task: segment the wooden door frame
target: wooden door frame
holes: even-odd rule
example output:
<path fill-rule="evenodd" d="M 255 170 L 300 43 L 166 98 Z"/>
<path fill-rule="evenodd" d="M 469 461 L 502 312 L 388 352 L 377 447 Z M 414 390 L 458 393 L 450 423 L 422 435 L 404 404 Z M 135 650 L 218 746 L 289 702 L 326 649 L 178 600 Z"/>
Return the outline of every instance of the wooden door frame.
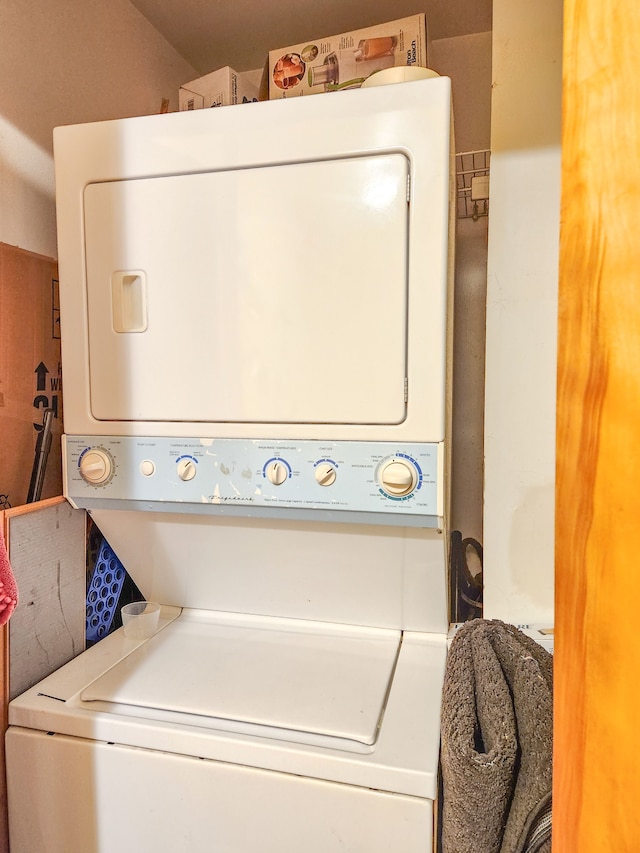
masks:
<path fill-rule="evenodd" d="M 640 401 L 640 207 L 640 15 L 636 0 L 620 0 L 613 7 L 598 0 L 566 0 L 564 9 L 562 175 L 557 414 L 555 715 L 554 752 L 554 853 L 628 852 L 640 850 L 640 776 L 634 742 L 640 715 L 640 641 L 634 607 L 640 573 Z"/>

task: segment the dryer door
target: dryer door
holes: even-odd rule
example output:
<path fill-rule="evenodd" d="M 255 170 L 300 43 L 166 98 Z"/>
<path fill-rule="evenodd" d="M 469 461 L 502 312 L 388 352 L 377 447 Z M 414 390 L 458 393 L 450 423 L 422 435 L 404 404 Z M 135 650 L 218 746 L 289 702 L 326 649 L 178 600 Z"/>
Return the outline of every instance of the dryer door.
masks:
<path fill-rule="evenodd" d="M 409 162 L 403 153 L 389 152 L 380 155 L 88 184 L 84 197 L 91 408 L 94 418 L 107 421 L 381 424 L 399 424 L 406 416 L 408 186 Z"/>

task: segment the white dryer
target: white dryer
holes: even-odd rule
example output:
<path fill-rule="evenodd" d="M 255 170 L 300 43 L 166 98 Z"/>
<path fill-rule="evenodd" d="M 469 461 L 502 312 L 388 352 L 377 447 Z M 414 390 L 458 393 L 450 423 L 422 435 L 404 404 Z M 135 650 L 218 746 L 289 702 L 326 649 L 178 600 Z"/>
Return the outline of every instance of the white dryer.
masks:
<path fill-rule="evenodd" d="M 426 853 L 433 850 L 441 691 L 447 636 L 446 565 L 451 184 L 450 83 L 442 78 L 374 89 L 60 129 L 55 135 L 63 334 L 65 494 L 73 505 L 88 510 L 146 597 L 163 604 L 159 628 L 151 638 L 133 641 L 118 630 L 12 702 L 6 741 L 11 853 L 257 852 L 340 851 Z"/>

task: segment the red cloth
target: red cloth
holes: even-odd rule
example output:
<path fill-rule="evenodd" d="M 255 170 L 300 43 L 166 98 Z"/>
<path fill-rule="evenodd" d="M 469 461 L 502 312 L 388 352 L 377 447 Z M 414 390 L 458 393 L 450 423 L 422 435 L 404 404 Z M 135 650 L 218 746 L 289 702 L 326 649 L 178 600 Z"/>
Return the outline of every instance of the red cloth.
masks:
<path fill-rule="evenodd" d="M 0 626 L 5 624 L 9 619 L 18 602 L 18 591 L 16 582 L 12 571 L 7 552 L 3 534 L 0 528 Z"/>

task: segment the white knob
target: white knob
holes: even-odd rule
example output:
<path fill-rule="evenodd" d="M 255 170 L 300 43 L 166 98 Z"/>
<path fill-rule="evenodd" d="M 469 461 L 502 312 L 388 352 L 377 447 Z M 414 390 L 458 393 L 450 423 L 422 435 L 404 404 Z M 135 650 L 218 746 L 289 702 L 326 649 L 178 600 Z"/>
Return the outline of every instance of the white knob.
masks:
<path fill-rule="evenodd" d="M 277 486 L 282 485 L 286 480 L 288 476 L 288 470 L 285 464 L 279 461 L 275 461 L 270 463 L 266 471 L 266 476 L 271 483 Z"/>
<path fill-rule="evenodd" d="M 407 462 L 397 460 L 393 460 L 386 465 L 383 469 L 380 476 L 380 481 L 383 488 L 387 493 L 393 496 L 403 496 L 409 494 L 415 487 L 417 480 L 417 474 L 413 465 Z"/>
<path fill-rule="evenodd" d="M 150 460 L 143 460 L 140 464 L 139 469 L 142 475 L 148 477 L 153 475 L 155 471 L 155 464 Z"/>
<path fill-rule="evenodd" d="M 197 468 L 194 459 L 184 458 L 178 461 L 177 468 L 177 473 L 180 479 L 184 481 L 190 481 L 195 477 Z"/>
<path fill-rule="evenodd" d="M 94 448 L 85 453 L 82 457 L 79 468 L 82 478 L 88 483 L 94 485 L 99 485 L 105 483 L 111 476 L 113 472 L 113 461 L 106 451 Z"/>
<path fill-rule="evenodd" d="M 315 471 L 315 478 L 319 485 L 324 486 L 331 486 L 336 481 L 337 473 L 335 467 L 332 465 L 327 463 L 323 463 L 318 465 Z"/>

